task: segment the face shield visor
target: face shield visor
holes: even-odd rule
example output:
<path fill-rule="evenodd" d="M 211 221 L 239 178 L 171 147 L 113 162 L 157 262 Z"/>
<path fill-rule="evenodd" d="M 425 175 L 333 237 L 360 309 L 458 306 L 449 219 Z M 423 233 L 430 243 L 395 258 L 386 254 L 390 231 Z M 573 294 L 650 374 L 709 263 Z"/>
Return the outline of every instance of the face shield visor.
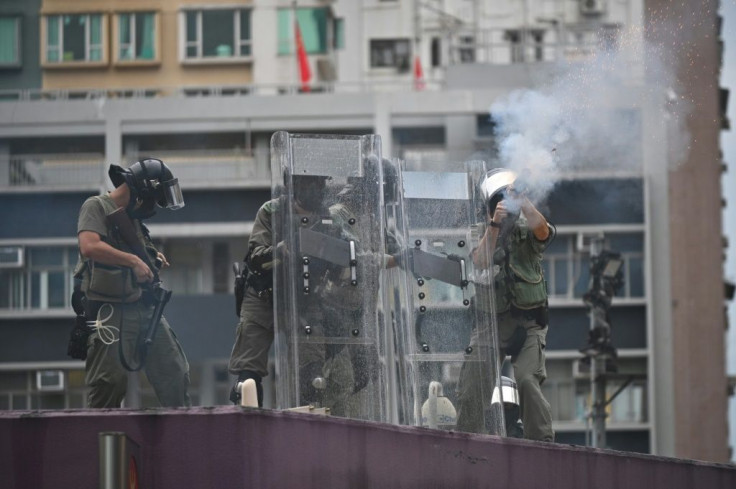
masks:
<path fill-rule="evenodd" d="M 183 208 L 185 204 L 182 192 L 177 178 L 172 179 L 164 182 L 163 181 L 161 191 L 162 197 L 158 202 L 159 206 L 166 209 L 175 210 Z"/>

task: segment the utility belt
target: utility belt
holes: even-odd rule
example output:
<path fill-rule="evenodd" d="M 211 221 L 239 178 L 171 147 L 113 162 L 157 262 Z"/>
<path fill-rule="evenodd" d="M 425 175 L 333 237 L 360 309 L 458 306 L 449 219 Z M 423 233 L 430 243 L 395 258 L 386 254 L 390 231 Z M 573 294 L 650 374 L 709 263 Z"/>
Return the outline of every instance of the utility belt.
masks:
<path fill-rule="evenodd" d="M 519 319 L 530 320 L 536 322 L 541 327 L 547 326 L 549 322 L 548 313 L 548 308 L 547 304 L 530 309 L 522 309 L 511 304 L 510 308 L 508 312 L 512 318 Z"/>

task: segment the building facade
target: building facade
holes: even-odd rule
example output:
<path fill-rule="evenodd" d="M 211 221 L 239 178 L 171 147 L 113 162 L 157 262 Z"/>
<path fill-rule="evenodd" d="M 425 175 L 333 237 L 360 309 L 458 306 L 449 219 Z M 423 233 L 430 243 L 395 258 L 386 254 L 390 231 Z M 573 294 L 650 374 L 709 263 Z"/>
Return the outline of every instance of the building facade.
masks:
<path fill-rule="evenodd" d="M 149 227 L 173 265 L 163 278 L 175 292 L 166 313 L 191 362 L 195 405 L 225 404 L 232 380 L 225 369 L 237 320 L 233 313 L 231 263 L 242 257 L 256 210 L 270 196 L 269 141 L 274 131 L 381 135 L 384 155 L 415 160 L 440 156 L 455 162 L 478 154 L 498 162 L 498 138 L 489 108 L 519 88 L 543 88 L 562 64 L 579 65 L 599 54 L 653 41 L 673 22 L 687 22 L 701 34 L 678 42 L 698 53 L 699 70 L 688 69 L 685 51 L 669 60 L 688 99 L 697 103 L 686 119 L 691 141 L 683 158 L 674 152 L 678 119 L 664 90 L 653 92 L 645 56 L 634 57 L 616 86 L 604 86 L 587 110 L 624 117 L 634 137 L 625 148 L 630 161 L 625 167 L 600 164 L 594 159 L 564 170 L 542 209 L 558 229 L 558 238 L 544 257 L 551 305 L 545 392 L 551 403 L 558 442 L 585 444 L 591 385 L 578 350 L 585 344 L 590 323 L 582 298 L 588 287 L 589 239 L 603 234 L 607 248 L 622 252 L 626 283 L 613 302 L 611 321 L 620 374 L 609 379 L 609 394 L 623 388 L 608 408 L 608 445 L 613 448 L 718 461 L 728 461 L 720 193 L 718 77 L 720 58 L 715 1 L 708 14 L 653 1 L 393 1 L 389 0 L 292 2 L 162 0 L 142 2 L 88 0 L 5 3 L 0 10 L 0 37 L 17 40 L 16 55 L 0 49 L 0 171 L 0 249 L 0 409 L 74 408 L 84 406 L 83 365 L 64 356 L 72 315 L 69 303 L 76 252 L 76 216 L 83 199 L 110 188 L 105 175 L 108 163 L 130 164 L 146 154 L 164 159 L 180 179 L 188 206 L 175 213 L 159 212 Z M 293 24 L 297 18 L 313 75 L 308 91 L 299 83 Z M 156 405 L 144 377 L 132 377 L 128 407 Z"/>

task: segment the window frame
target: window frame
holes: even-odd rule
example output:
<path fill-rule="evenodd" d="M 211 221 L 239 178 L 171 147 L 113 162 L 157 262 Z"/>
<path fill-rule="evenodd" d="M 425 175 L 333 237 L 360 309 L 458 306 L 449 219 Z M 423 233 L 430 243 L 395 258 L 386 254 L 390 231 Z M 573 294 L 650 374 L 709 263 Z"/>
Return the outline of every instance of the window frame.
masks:
<path fill-rule="evenodd" d="M 22 53 L 22 38 L 23 20 L 21 15 L 15 14 L 0 14 L 0 18 L 7 18 L 15 21 L 15 61 L 6 63 L 0 62 L 0 69 L 19 68 L 23 66 Z"/>
<path fill-rule="evenodd" d="M 413 49 L 414 49 L 411 38 L 405 37 L 396 37 L 392 38 L 374 38 L 368 39 L 368 57 L 369 69 L 373 71 L 395 71 L 402 74 L 411 73 L 412 69 Z M 391 65 L 375 65 L 373 61 L 374 43 L 392 43 L 393 56 L 397 58 L 396 47 L 399 42 L 406 43 L 408 48 L 407 61 L 407 65 L 403 66 L 398 63 Z"/>
<path fill-rule="evenodd" d="M 558 233 L 556 240 L 566 239 L 566 251 L 554 251 L 546 250 L 543 255 L 543 267 L 548 288 L 548 295 L 550 300 L 571 302 L 583 304 L 581 296 L 576 295 L 575 286 L 583 267 L 589 267 L 589 251 L 579 251 L 576 246 L 576 237 L 581 231 L 567 231 Z M 614 297 L 614 305 L 618 302 L 636 302 L 648 300 L 646 286 L 646 254 L 644 248 L 639 251 L 622 251 L 611 248 L 609 244 L 609 238 L 622 235 L 635 234 L 640 234 L 644 243 L 646 231 L 619 230 L 613 231 L 605 230 L 605 248 L 620 252 L 623 260 L 624 285 Z M 640 260 L 642 273 L 641 284 L 642 295 L 632 295 L 631 288 L 631 260 Z M 566 261 L 565 275 L 566 279 L 566 293 L 563 295 L 555 293 L 558 286 L 555 274 L 558 262 Z M 575 267 L 581 267 L 577 272 Z"/>
<path fill-rule="evenodd" d="M 133 10 L 123 10 L 117 11 L 113 14 L 112 31 L 112 36 L 113 62 L 117 67 L 140 66 L 148 66 L 159 65 L 161 62 L 161 16 L 159 11 L 155 10 L 144 10 L 137 9 Z M 121 45 L 120 40 L 120 22 L 123 15 L 130 15 L 133 26 L 136 26 L 136 14 L 152 14 L 154 17 L 154 55 L 152 59 L 138 59 L 140 58 L 124 59 L 120 58 Z M 131 31 L 132 45 L 135 53 L 135 32 Z"/>
<path fill-rule="evenodd" d="M 182 7 L 179 12 L 179 53 L 180 63 L 193 65 L 202 64 L 231 64 L 248 63 L 253 61 L 253 24 L 252 20 L 253 6 L 224 6 L 218 5 L 210 7 Z M 233 18 L 233 36 L 232 45 L 239 53 L 231 56 L 210 56 L 206 57 L 202 56 L 203 44 L 203 27 L 202 22 L 203 11 L 231 11 Z M 187 14 L 192 12 L 196 13 L 196 29 L 197 41 L 187 41 L 188 28 L 187 21 Z M 241 21 L 242 11 L 249 11 L 248 17 L 250 36 L 248 40 L 241 39 L 242 26 Z M 197 52 L 197 57 L 187 57 L 187 49 L 193 44 Z M 250 54 L 241 55 L 244 47 L 250 48 Z"/>
<path fill-rule="evenodd" d="M 70 299 L 74 283 L 73 277 L 78 258 L 78 250 L 74 245 L 24 245 L 24 263 L 22 267 L 2 269 L 2 276 L 10 281 L 8 285 L 8 307 L 1 307 L 0 311 L 15 312 L 22 312 L 58 311 L 67 309 L 72 306 Z M 62 292 L 63 304 L 59 306 L 49 306 L 50 299 L 49 288 L 49 275 L 63 273 L 64 292 Z M 34 262 L 34 253 L 43 249 L 52 250 L 58 250 L 61 254 L 61 264 L 46 264 Z M 38 306 L 33 306 L 37 298 Z M 36 282 L 34 275 L 38 277 Z M 33 289 L 38 286 L 38 290 Z"/>
<path fill-rule="evenodd" d="M 44 69 L 79 67 L 78 68 L 107 66 L 109 64 L 108 53 L 109 49 L 108 42 L 108 16 L 106 13 L 97 11 L 90 11 L 88 12 L 51 12 L 43 14 L 40 18 L 42 38 L 40 47 L 41 53 L 41 65 Z M 60 19 L 65 16 L 86 16 L 87 20 L 85 24 L 85 60 L 77 60 L 65 61 L 63 55 L 64 51 L 63 26 L 59 26 L 59 37 L 58 41 L 59 61 L 49 61 L 48 57 L 49 27 L 51 18 L 56 18 Z M 93 48 L 91 41 L 91 34 L 90 30 L 91 20 L 93 16 L 100 16 L 100 60 L 92 61 L 88 59 Z"/>

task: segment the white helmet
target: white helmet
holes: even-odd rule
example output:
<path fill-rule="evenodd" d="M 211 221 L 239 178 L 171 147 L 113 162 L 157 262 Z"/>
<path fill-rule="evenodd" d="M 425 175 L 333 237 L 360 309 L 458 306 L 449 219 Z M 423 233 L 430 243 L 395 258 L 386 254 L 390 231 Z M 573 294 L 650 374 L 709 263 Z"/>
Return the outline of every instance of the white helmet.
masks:
<path fill-rule="evenodd" d="M 510 170 L 502 168 L 498 168 L 487 171 L 480 184 L 480 192 L 485 202 L 488 202 L 499 193 L 507 189 L 517 178 L 517 174 Z"/>

